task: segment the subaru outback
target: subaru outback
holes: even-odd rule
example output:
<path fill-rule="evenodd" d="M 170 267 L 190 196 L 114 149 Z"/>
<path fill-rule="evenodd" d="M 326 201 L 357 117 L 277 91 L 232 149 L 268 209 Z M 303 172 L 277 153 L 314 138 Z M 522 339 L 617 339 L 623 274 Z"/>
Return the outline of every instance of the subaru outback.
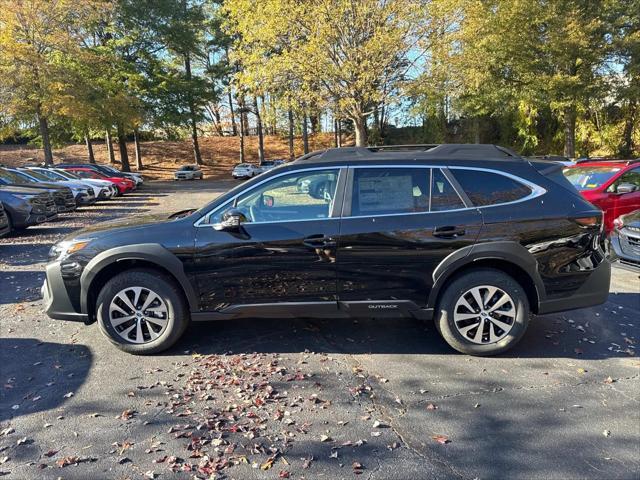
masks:
<path fill-rule="evenodd" d="M 450 347 L 471 355 L 496 355 L 514 346 L 525 334 L 531 314 L 542 314 L 598 305 L 607 299 L 611 269 L 603 251 L 602 212 L 584 199 L 562 174 L 562 164 L 525 159 L 504 148 L 491 145 L 442 145 L 383 148 L 341 148 L 317 152 L 273 169 L 233 189 L 200 208 L 167 215 L 143 216 L 97 225 L 78 232 L 52 247 L 43 292 L 47 314 L 56 319 L 97 322 L 103 335 L 122 350 L 136 354 L 151 354 L 169 348 L 179 339 L 191 321 L 238 319 L 244 317 L 370 317 L 431 319 Z M 314 185 L 313 189 L 300 189 L 301 184 Z"/>

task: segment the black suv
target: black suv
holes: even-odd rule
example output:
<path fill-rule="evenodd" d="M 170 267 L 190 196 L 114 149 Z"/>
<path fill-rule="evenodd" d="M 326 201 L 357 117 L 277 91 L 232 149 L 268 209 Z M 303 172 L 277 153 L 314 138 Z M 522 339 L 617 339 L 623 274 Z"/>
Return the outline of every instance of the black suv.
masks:
<path fill-rule="evenodd" d="M 342 148 L 313 153 L 257 177 L 229 191 L 202 208 L 169 215 L 145 216 L 84 229 L 53 247 L 43 292 L 49 317 L 98 323 L 107 338 L 124 351 L 141 354 L 158 352 L 174 344 L 192 320 L 217 320 L 244 317 L 368 317 L 433 319 L 443 338 L 458 351 L 479 356 L 503 352 L 519 341 L 525 332 L 531 312 L 541 314 L 601 304 L 607 298 L 611 268 L 603 252 L 602 212 L 584 200 L 562 174 L 562 165 L 553 162 L 527 160 L 508 150 L 491 145 L 442 145 L 386 148 Z"/>

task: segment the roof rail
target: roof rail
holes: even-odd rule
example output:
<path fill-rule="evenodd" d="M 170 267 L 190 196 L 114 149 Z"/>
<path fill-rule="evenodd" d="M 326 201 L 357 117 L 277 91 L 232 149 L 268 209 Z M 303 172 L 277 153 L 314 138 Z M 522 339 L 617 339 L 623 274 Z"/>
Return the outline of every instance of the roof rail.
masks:
<path fill-rule="evenodd" d="M 640 158 L 632 159 L 617 159 L 613 158 L 595 157 L 589 158 L 581 158 L 576 160 L 577 165 L 578 164 L 592 162 L 609 162 L 620 163 L 628 165 L 631 165 L 636 163 L 640 163 Z"/>

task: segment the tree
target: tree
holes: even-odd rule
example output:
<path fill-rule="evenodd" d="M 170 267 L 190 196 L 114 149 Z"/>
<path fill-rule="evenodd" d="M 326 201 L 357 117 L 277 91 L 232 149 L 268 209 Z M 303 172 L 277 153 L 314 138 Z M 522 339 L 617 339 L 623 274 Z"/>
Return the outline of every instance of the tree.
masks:
<path fill-rule="evenodd" d="M 313 2 L 299 2 L 295 0 L 229 0 L 223 4 L 228 18 L 227 27 L 236 38 L 235 53 L 243 67 L 241 78 L 243 83 L 256 84 L 259 80 L 267 85 L 278 85 L 289 90 L 291 96 L 311 104 L 315 98 L 337 104 L 346 117 L 354 122 L 357 145 L 367 145 L 367 118 L 376 106 L 386 99 L 405 77 L 407 65 L 406 55 L 413 43 L 420 3 L 412 0 L 320 0 Z"/>
<path fill-rule="evenodd" d="M 108 7 L 108 3 L 91 0 L 58 0 L 51 2 L 44 0 L 0 0 L 0 83 L 5 87 L 0 90 L 0 103 L 7 113 L 20 121 L 37 122 L 46 164 L 54 163 L 49 129 L 51 120 L 57 116 L 63 106 L 61 91 L 68 82 L 64 65 L 59 61 L 61 56 L 73 56 L 78 52 L 83 38 L 83 27 Z"/>

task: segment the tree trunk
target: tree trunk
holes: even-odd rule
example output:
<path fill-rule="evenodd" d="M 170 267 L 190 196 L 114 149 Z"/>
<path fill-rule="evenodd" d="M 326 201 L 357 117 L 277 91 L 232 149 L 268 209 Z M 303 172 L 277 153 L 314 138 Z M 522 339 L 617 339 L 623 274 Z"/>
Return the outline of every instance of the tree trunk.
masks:
<path fill-rule="evenodd" d="M 338 120 L 334 119 L 334 147 L 337 148 L 338 148 L 338 130 L 337 121 Z"/>
<path fill-rule="evenodd" d="M 262 120 L 258 103 L 257 99 L 254 95 L 253 102 L 255 111 L 256 121 L 256 125 L 258 137 L 258 155 L 259 161 L 261 164 L 264 160 L 264 142 L 263 131 Z"/>
<path fill-rule="evenodd" d="M 85 133 L 84 137 L 86 146 L 87 148 L 89 163 L 91 164 L 95 164 L 95 158 L 93 148 L 89 134 L 90 133 Z"/>
<path fill-rule="evenodd" d="M 637 120 L 638 108 L 638 103 L 634 100 L 630 100 L 623 130 L 623 141 L 620 150 L 620 155 L 624 158 L 631 158 L 635 147 L 634 142 L 633 135 Z"/>
<path fill-rule="evenodd" d="M 564 155 L 569 158 L 575 158 L 575 142 L 576 116 L 576 110 L 574 105 L 566 108 L 564 112 L 564 122 L 565 140 Z"/>
<path fill-rule="evenodd" d="M 315 112 L 309 116 L 309 119 L 311 127 L 311 134 L 314 135 L 318 133 L 319 133 L 319 116 L 317 112 Z"/>
<path fill-rule="evenodd" d="M 232 94 L 230 89 L 228 93 L 228 97 L 230 112 L 231 121 L 232 129 L 232 133 L 234 137 L 238 134 L 233 103 L 233 99 Z"/>
<path fill-rule="evenodd" d="M 117 123 L 117 137 L 119 148 L 120 157 L 121 163 L 121 170 L 124 172 L 131 172 L 129 161 L 127 149 L 126 140 L 124 129 L 121 123 Z"/>
<path fill-rule="evenodd" d="M 198 139 L 196 111 L 191 90 L 191 85 L 187 85 L 188 91 L 187 96 L 190 118 L 191 135 L 194 157 L 196 164 L 202 165 L 202 159 Z M 192 75 L 190 58 L 189 54 L 184 54 L 184 60 L 185 74 L 187 82 L 191 82 Z"/>
<path fill-rule="evenodd" d="M 113 142 L 111 134 L 110 129 L 106 129 L 106 136 L 105 138 L 108 154 L 110 164 L 114 164 L 116 163 L 114 151 L 113 146 Z"/>
<path fill-rule="evenodd" d="M 474 116 L 473 121 L 474 141 L 475 144 L 480 144 L 480 124 L 478 116 Z"/>
<path fill-rule="evenodd" d="M 352 119 L 354 123 L 355 137 L 355 146 L 360 147 L 367 147 L 367 140 L 366 117 L 363 115 L 357 115 Z"/>
<path fill-rule="evenodd" d="M 39 129 L 42 141 L 43 148 L 44 154 L 44 163 L 47 165 L 53 165 L 53 159 L 51 143 L 49 134 L 48 119 L 39 113 L 37 114 L 39 125 Z"/>
<path fill-rule="evenodd" d="M 310 153 L 309 152 L 309 143 L 308 134 L 307 117 L 306 112 L 303 113 L 302 124 L 302 132 L 303 146 L 304 154 Z"/>
<path fill-rule="evenodd" d="M 294 118 L 292 108 L 288 108 L 288 137 L 289 157 L 291 161 L 295 158 L 294 147 Z"/>
<path fill-rule="evenodd" d="M 244 143 L 245 135 L 245 128 L 244 124 L 245 118 L 243 113 L 244 107 L 244 99 L 238 99 L 238 103 L 240 112 L 239 119 L 240 124 L 239 127 L 240 146 L 239 159 L 240 163 L 244 163 L 245 161 Z"/>
<path fill-rule="evenodd" d="M 337 142 L 336 145 L 339 148 L 343 147 L 342 146 L 342 123 L 341 119 L 337 118 L 336 121 Z"/>
<path fill-rule="evenodd" d="M 140 171 L 144 168 L 142 160 L 140 144 L 139 139 L 139 135 L 138 128 L 134 128 L 133 132 L 134 132 L 135 159 L 136 165 L 136 169 Z"/>

